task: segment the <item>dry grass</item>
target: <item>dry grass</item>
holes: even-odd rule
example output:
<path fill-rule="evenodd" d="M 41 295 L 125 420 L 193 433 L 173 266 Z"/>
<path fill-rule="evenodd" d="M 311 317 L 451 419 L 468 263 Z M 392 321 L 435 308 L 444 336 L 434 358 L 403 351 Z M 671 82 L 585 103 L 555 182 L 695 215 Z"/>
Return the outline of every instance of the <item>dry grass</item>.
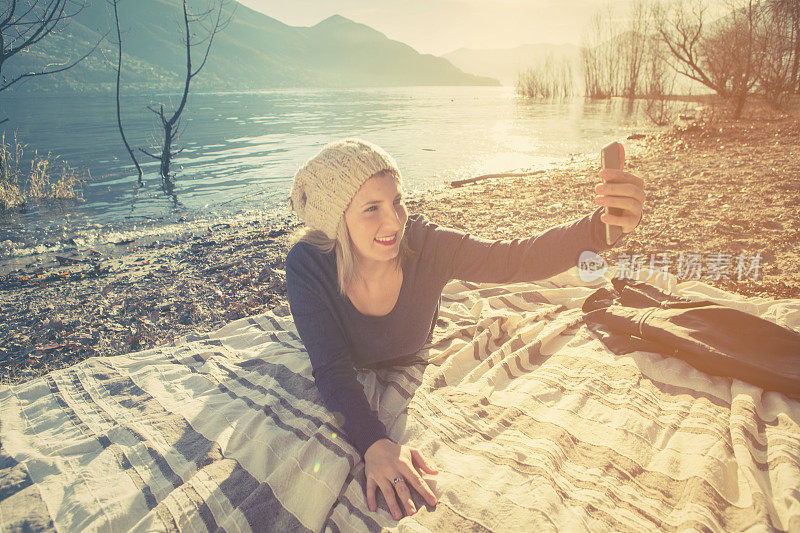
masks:
<path fill-rule="evenodd" d="M 35 149 L 30 160 L 30 169 L 25 171 L 25 152 L 27 145 L 21 142 L 15 133 L 12 140 L 7 140 L 4 132 L 0 138 L 0 210 L 9 210 L 15 207 L 22 207 L 32 200 L 69 199 L 83 200 L 83 189 L 77 185 L 85 183 L 90 176 L 87 171 L 86 179 L 67 163 L 49 152 L 45 155 L 41 155 Z"/>

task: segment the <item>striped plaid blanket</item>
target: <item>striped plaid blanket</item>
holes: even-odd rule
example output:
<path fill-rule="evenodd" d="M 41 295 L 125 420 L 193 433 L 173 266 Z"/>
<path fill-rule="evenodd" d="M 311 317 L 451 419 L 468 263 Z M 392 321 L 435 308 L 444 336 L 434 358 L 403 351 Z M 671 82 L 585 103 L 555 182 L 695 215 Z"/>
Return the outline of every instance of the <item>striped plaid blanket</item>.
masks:
<path fill-rule="evenodd" d="M 414 493 L 418 513 L 395 522 L 378 490 L 379 511 L 371 513 L 366 505 L 364 463 L 342 434 L 333 416 L 322 405 L 312 377 L 310 363 L 290 317 L 269 313 L 237 320 L 211 333 L 185 336 L 167 346 L 109 358 L 95 358 L 17 386 L 0 388 L 0 522 L 3 530 L 118 531 L 469 531 L 562 530 L 623 531 L 698 529 L 717 531 L 778 529 L 800 531 L 800 403 L 736 380 L 705 375 L 680 360 L 642 351 L 615 357 L 581 321 L 581 303 L 608 279 L 582 283 L 573 270 L 541 282 L 498 285 L 452 282 L 446 286 L 433 342 L 418 353 L 420 364 L 357 371 L 369 401 L 395 441 L 419 448 L 439 468 L 439 475 L 424 475 L 440 502 L 433 508 Z M 662 289 L 739 308 L 800 331 L 800 301 L 742 298 L 697 281 L 679 283 L 672 277 L 652 281 Z"/>

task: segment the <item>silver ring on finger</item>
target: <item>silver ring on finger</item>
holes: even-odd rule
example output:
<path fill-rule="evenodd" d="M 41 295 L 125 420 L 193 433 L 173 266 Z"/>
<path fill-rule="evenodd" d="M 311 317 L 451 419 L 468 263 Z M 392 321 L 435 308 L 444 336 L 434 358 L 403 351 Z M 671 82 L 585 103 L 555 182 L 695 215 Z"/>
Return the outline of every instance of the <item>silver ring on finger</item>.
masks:
<path fill-rule="evenodd" d="M 401 481 L 402 479 L 399 477 L 395 477 L 393 480 L 393 484 L 395 484 L 395 485 Z"/>

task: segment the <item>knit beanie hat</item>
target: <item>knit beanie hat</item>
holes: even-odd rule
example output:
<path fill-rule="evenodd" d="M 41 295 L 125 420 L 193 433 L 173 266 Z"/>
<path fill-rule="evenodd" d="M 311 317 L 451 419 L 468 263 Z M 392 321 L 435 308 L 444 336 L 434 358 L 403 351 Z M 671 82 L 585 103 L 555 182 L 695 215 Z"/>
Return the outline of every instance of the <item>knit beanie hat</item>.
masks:
<path fill-rule="evenodd" d="M 307 226 L 323 231 L 330 239 L 335 239 L 339 222 L 345 211 L 362 184 L 375 174 L 384 170 L 390 170 L 402 184 L 400 172 L 394 159 L 380 147 L 362 139 L 354 138 L 347 138 L 326 144 L 319 153 L 307 161 L 296 173 L 289 199 L 289 206 Z"/>

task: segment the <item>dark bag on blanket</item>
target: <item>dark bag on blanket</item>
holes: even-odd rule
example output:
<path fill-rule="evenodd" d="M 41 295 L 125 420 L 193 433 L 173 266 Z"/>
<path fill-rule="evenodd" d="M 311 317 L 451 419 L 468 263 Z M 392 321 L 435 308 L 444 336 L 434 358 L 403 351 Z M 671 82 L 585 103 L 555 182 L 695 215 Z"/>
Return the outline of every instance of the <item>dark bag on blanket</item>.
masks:
<path fill-rule="evenodd" d="M 682 297 L 668 294 L 649 284 L 626 279 L 613 278 L 614 292 L 602 287 L 587 297 L 582 307 L 585 322 L 616 355 L 638 350 L 651 351 L 677 357 L 708 374 L 735 378 L 758 386 L 767 390 L 776 391 L 800 399 L 800 334 L 755 315 L 708 301 L 691 301 Z"/>

